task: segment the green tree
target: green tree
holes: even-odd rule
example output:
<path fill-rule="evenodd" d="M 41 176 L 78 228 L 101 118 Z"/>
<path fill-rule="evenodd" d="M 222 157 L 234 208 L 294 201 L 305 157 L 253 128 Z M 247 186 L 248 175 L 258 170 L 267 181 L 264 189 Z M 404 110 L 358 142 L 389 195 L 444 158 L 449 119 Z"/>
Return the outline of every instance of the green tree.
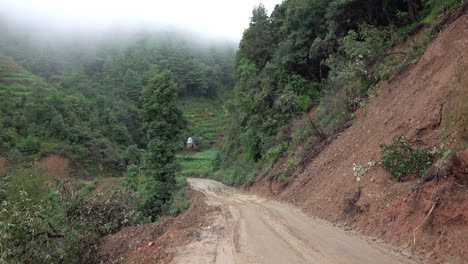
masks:
<path fill-rule="evenodd" d="M 274 39 L 272 32 L 271 22 L 267 12 L 264 6 L 260 4 L 259 6 L 255 7 L 252 13 L 252 17 L 248 29 L 244 31 L 243 37 L 239 45 L 238 58 L 246 58 L 254 62 L 258 67 L 262 68 L 271 57 L 274 51 L 275 46 Z"/>
<path fill-rule="evenodd" d="M 144 194 L 143 201 L 140 208 L 144 215 L 152 217 L 154 220 L 164 209 L 166 204 L 171 199 L 171 195 L 176 185 L 175 177 L 174 175 L 178 167 L 176 159 L 176 152 L 180 147 L 180 138 L 181 132 L 185 129 L 187 122 L 183 117 L 181 112 L 177 107 L 176 102 L 178 91 L 177 86 L 170 71 L 165 71 L 160 74 L 156 75 L 142 91 L 143 113 L 143 119 L 146 131 L 147 143 L 147 150 L 143 157 L 143 162 L 141 168 L 142 173 L 152 179 L 151 183 L 147 184 Z"/>

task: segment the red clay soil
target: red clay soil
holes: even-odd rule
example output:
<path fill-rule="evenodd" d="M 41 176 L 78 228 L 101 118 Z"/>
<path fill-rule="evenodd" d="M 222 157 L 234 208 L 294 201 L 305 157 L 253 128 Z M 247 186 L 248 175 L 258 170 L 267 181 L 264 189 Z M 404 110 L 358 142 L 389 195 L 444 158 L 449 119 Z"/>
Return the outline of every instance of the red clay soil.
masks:
<path fill-rule="evenodd" d="M 104 263 L 112 263 L 124 258 L 127 263 L 169 263 L 173 257 L 177 247 L 184 245 L 197 239 L 200 235 L 200 229 L 208 223 L 205 217 L 211 208 L 206 205 L 203 194 L 195 191 L 189 191 L 192 202 L 188 210 L 176 218 L 170 217 L 164 217 L 159 222 L 155 223 L 132 227 L 125 228 L 115 234 L 104 237 L 100 240 L 98 248 L 98 255 L 100 260 Z"/>
<path fill-rule="evenodd" d="M 70 169 L 71 171 L 70 165 L 71 161 L 70 159 L 56 154 L 51 153 L 46 156 L 41 158 L 39 162 L 44 168 L 44 174 L 45 174 L 58 178 L 62 179 L 66 179 L 70 178 Z"/>
<path fill-rule="evenodd" d="M 4 157 L 0 156 L 0 173 L 3 173 L 7 171 L 6 166 L 6 159 Z"/>
<path fill-rule="evenodd" d="M 414 251 L 429 252 L 425 255 L 431 262 L 440 263 L 455 259 L 455 263 L 468 261 L 468 187 L 460 185 L 449 179 L 430 182 L 414 192 L 408 189 L 417 182 L 417 178 L 401 183 L 391 181 L 389 173 L 378 166 L 373 167 L 357 181 L 353 171 L 353 163 L 364 165 L 371 161 L 378 162 L 381 158 L 379 144 L 389 144 L 394 136 L 405 136 L 414 146 L 439 147 L 441 113 L 444 105 L 447 101 L 450 86 L 455 82 L 460 68 L 468 64 L 468 15 L 465 14 L 446 29 L 428 48 L 419 61 L 388 82 L 384 83 L 377 88 L 373 98 L 353 124 L 303 167 L 295 171 L 289 184 L 283 188 L 277 187 L 278 183 L 265 178 L 258 182 L 252 187 L 252 191 L 271 195 L 271 190 L 280 188 L 277 197 L 292 202 L 311 214 L 331 221 L 345 223 L 367 235 L 381 239 L 406 249 L 408 255 Z M 413 231 L 423 222 L 425 223 L 416 231 L 416 239 L 414 243 Z M 435 202 L 437 201 L 432 213 L 424 220 Z M 350 211 L 350 201 L 354 196 L 355 201 Z M 468 93 L 466 82 L 461 87 Z"/>

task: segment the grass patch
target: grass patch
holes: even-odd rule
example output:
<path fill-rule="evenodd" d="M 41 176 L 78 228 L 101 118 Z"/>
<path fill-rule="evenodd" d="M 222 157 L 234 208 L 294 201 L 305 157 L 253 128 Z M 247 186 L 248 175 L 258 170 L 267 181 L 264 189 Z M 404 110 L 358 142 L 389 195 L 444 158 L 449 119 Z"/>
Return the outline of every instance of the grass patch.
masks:
<path fill-rule="evenodd" d="M 206 177 L 212 172 L 213 168 L 213 163 L 217 155 L 218 151 L 213 149 L 208 149 L 203 151 L 195 153 L 194 155 L 177 155 L 182 168 L 181 172 L 180 172 L 182 176 L 189 177 Z"/>

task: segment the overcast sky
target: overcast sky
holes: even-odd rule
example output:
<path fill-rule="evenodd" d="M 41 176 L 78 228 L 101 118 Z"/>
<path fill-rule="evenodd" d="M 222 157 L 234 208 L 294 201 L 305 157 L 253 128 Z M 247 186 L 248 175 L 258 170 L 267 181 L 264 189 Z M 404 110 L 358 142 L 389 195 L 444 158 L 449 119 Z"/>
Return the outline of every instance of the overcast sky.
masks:
<path fill-rule="evenodd" d="M 276 4 L 280 4 L 283 0 L 0 0 L 0 10 L 21 23 L 28 25 L 43 25 L 49 28 L 74 28 L 81 31 L 85 31 L 93 28 L 100 29 L 111 26 L 127 25 L 132 26 L 142 24 L 149 26 L 164 25 L 168 24 L 206 33 L 212 37 L 224 37 L 233 40 L 240 40 L 244 29 L 248 27 L 253 7 L 261 3 L 271 12 Z"/>

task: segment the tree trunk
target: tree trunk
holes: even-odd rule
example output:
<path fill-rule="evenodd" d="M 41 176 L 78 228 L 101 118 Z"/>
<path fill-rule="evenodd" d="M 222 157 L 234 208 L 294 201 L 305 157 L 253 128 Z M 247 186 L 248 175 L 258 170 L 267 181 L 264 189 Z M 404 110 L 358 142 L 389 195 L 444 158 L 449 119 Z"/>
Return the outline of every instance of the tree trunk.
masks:
<path fill-rule="evenodd" d="M 310 117 L 307 112 L 305 112 L 303 113 L 307 116 L 311 126 L 313 128 L 314 132 L 316 135 L 321 141 L 325 139 L 326 137 L 326 136 L 320 128 L 314 124 L 314 123 Z"/>
<path fill-rule="evenodd" d="M 413 0 L 407 0 L 408 8 L 408 12 L 410 16 L 411 20 L 413 23 L 417 22 L 416 17 L 414 6 Z"/>

